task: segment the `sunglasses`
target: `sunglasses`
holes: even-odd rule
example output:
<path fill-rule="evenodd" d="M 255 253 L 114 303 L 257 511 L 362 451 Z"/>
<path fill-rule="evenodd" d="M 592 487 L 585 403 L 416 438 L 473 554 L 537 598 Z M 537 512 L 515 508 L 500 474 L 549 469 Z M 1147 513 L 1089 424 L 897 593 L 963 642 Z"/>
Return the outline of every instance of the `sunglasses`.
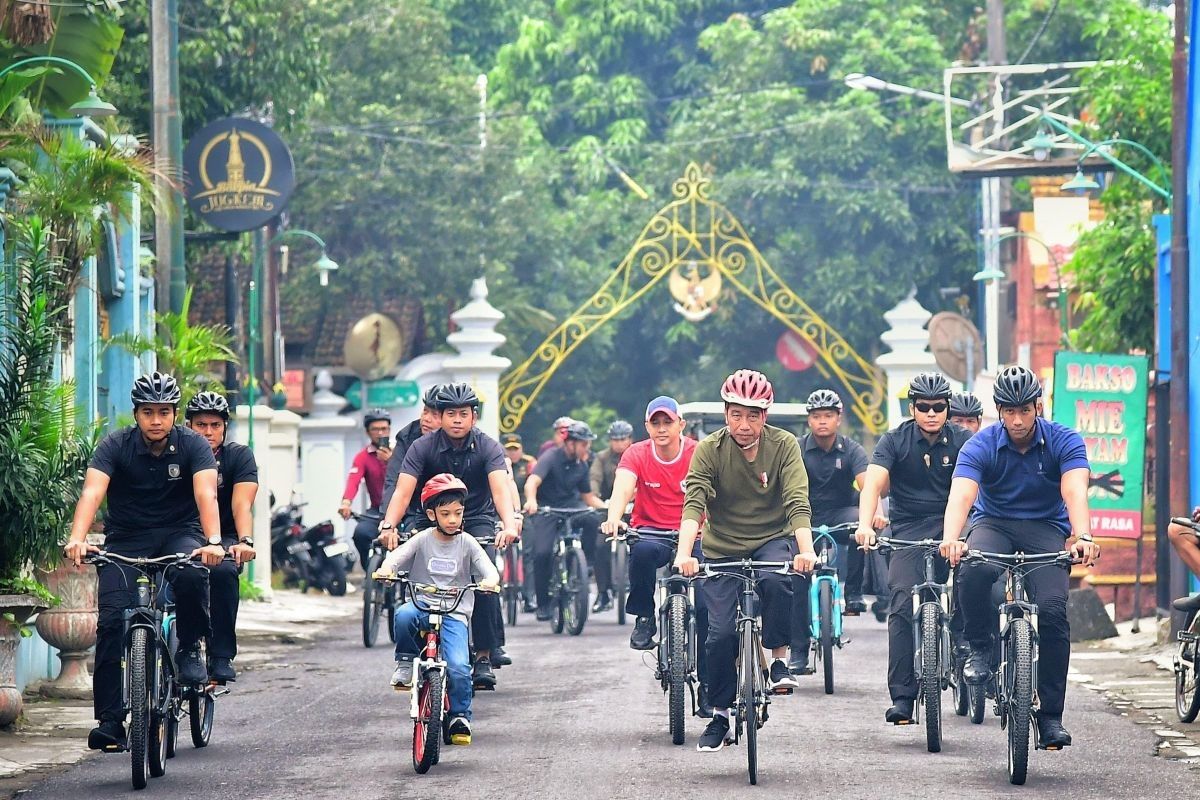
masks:
<path fill-rule="evenodd" d="M 914 406 L 917 411 L 921 413 L 940 413 L 945 412 L 948 408 L 948 403 L 942 402 L 931 403 L 923 402 L 915 402 Z"/>

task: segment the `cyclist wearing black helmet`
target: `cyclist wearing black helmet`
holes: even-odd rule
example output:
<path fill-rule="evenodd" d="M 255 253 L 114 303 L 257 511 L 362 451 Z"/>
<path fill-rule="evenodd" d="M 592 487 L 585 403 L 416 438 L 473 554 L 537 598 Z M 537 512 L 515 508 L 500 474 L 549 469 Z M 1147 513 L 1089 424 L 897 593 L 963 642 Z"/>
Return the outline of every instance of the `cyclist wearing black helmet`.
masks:
<path fill-rule="evenodd" d="M 622 456 L 632 443 L 633 428 L 631 424 L 623 420 L 616 420 L 608 427 L 607 434 L 610 446 L 594 455 L 589 468 L 589 477 L 591 486 L 601 500 L 606 502 L 611 497 L 617 468 Z M 612 590 L 611 559 L 602 553 L 594 562 L 595 574 L 598 592 L 591 611 L 598 613 L 612 608 Z M 604 542 L 600 541 L 600 546 L 604 547 Z"/>
<path fill-rule="evenodd" d="M 884 522 L 876 513 L 881 496 L 889 493 L 892 537 L 907 540 L 937 538 L 941 534 L 951 478 L 961 448 L 971 435 L 968 431 L 947 421 L 952 390 L 946 378 L 938 373 L 928 372 L 915 375 L 908 387 L 909 412 L 913 417 L 882 436 L 873 454 L 859 499 L 859 527 L 855 537 L 860 546 L 874 547 L 877 525 Z M 885 713 L 885 721 L 895 724 L 910 723 L 918 688 L 914 668 L 914 645 L 912 631 L 912 587 L 924 579 L 924 554 L 919 548 L 907 548 L 891 554 L 888 575 L 890 598 L 888 618 L 889 640 L 888 684 L 893 705 Z"/>
<path fill-rule="evenodd" d="M 390 503 L 405 455 L 409 447 L 422 436 L 440 428 L 441 413 L 436 408 L 435 398 L 442 384 L 433 384 L 423 395 L 420 416 L 397 433 L 391 457 L 388 462 L 385 478 L 381 508 L 386 509 Z M 420 509 L 410 506 L 400 527 L 405 530 L 424 523 L 424 517 L 420 516 Z"/>
<path fill-rule="evenodd" d="M 983 412 L 982 403 L 971 393 L 955 392 L 952 396 L 950 402 L 950 422 L 967 429 L 973 434 L 978 433 L 981 427 L 981 420 Z"/>
<path fill-rule="evenodd" d="M 232 557 L 211 568 L 209 577 L 212 634 L 209 639 L 207 654 L 210 679 L 225 682 L 237 679 L 232 661 L 237 654 L 236 623 L 239 605 L 239 576 L 243 564 L 255 558 L 251 509 L 258 490 L 258 473 L 256 461 L 250 448 L 237 443 L 225 441 L 230 413 L 227 398 L 215 392 L 201 391 L 188 401 L 185 410 L 186 425 L 207 440 L 216 461 L 218 473 L 217 486 L 222 545 Z"/>
<path fill-rule="evenodd" d="M 174 421 L 182 393 L 173 377 L 156 372 L 137 378 L 130 394 L 136 425 L 108 434 L 98 446 L 89 464 L 64 555 L 78 566 L 87 554 L 100 550 L 85 540 L 101 503 L 108 498 L 105 520 L 106 550 L 128 557 L 153 557 L 184 552 L 197 556 L 210 568 L 223 559 L 217 501 L 217 466 L 210 447 L 202 437 Z M 133 604 L 137 573 L 119 564 L 99 568 L 97 641 L 93 685 L 95 715 L 100 724 L 89 733 L 88 747 L 115 753 L 126 748 L 120 677 L 123 612 Z M 178 677 L 182 683 L 201 684 L 209 679 L 200 651 L 200 641 L 209 634 L 208 571 L 180 568 L 167 572 L 175 594 L 179 638 Z"/>
<path fill-rule="evenodd" d="M 479 400 L 471 385 L 464 383 L 451 383 L 441 387 L 433 399 L 440 416 L 441 427 L 421 437 L 409 447 L 402 463 L 395 491 L 381 522 L 379 537 L 389 550 L 396 547 L 398 538 L 395 527 L 416 494 L 435 475 L 452 474 L 468 487 L 462 529 L 476 538 L 495 537 L 496 545 L 503 548 L 518 537 L 512 499 L 508 461 L 499 443 L 476 427 Z M 491 663 L 493 652 L 503 646 L 503 620 L 499 596 L 485 595 L 477 598 L 472 613 L 472 637 L 475 648 L 474 681 L 478 688 L 494 688 L 496 680 Z M 495 559 L 495 547 L 488 547 L 489 557 Z M 497 518 L 502 527 L 496 534 Z"/>
<path fill-rule="evenodd" d="M 1001 370 L 992 392 L 1001 422 L 983 430 L 964 446 L 955 468 L 944 523 L 942 553 L 956 565 L 968 547 L 960 535 L 970 513 L 968 535 L 971 548 L 987 552 L 1040 554 L 1060 551 L 1067 546 L 1089 566 L 1099 557 L 1099 546 L 1091 537 L 1088 498 L 1090 467 L 1084 442 L 1079 433 L 1059 423 L 1043 419 L 1042 387 L 1035 374 L 1019 365 Z M 1071 737 L 1062 724 L 1070 650 L 1070 632 L 1067 611 L 1069 572 L 1059 569 L 1037 569 L 1027 573 L 1028 589 L 1039 610 L 1038 747 L 1057 749 L 1071 744 Z M 993 631 L 997 628 L 997 610 L 989 600 L 1000 567 L 972 563 L 962 568 L 957 585 L 964 615 L 964 634 L 971 647 L 963 672 L 966 682 L 983 684 L 990 678 Z"/>
<path fill-rule="evenodd" d="M 583 507 L 605 508 L 593 490 L 589 476 L 588 459 L 591 443 L 596 438 L 587 423 L 573 420 L 566 428 L 565 439 L 561 447 L 548 449 L 539 458 L 533 474 L 526 480 L 525 491 L 526 539 L 533 552 L 534 573 L 538 621 L 550 620 L 549 591 L 549 572 L 556 531 L 554 519 L 537 515 L 539 504 L 557 508 Z M 596 541 L 599 522 L 589 519 L 582 533 L 583 544 Z M 593 554 L 584 553 L 594 563 Z"/>
<path fill-rule="evenodd" d="M 379 515 L 382 508 L 385 478 L 391 454 L 391 416 L 384 408 L 373 408 L 364 413 L 363 423 L 368 439 L 368 445 L 356 454 L 353 460 L 338 513 L 345 519 L 349 519 L 352 512 L 352 505 L 359 492 L 360 484 L 365 483 L 368 496 L 367 514 L 375 519 L 367 518 L 359 521 L 353 534 L 353 541 L 359 553 L 362 566 L 365 572 L 371 542 L 376 536 Z"/>

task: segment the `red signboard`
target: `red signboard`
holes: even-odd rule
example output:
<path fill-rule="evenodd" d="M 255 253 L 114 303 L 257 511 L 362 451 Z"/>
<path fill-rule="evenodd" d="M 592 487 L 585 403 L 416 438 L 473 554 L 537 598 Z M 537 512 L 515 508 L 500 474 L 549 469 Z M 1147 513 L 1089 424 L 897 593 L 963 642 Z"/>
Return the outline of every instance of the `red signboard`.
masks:
<path fill-rule="evenodd" d="M 804 337 L 792 330 L 787 330 L 778 338 L 776 346 L 776 357 L 784 368 L 793 371 L 803 371 L 813 366 L 816 362 L 818 355 L 815 349 Z"/>

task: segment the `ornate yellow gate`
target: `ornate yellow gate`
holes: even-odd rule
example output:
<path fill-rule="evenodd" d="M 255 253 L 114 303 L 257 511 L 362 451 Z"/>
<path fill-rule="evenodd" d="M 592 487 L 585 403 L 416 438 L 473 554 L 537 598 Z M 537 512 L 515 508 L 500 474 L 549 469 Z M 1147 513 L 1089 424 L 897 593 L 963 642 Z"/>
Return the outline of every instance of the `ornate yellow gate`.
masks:
<path fill-rule="evenodd" d="M 882 409 L 884 382 L 878 371 L 864 360 L 849 344 L 779 278 L 730 211 L 708 197 L 710 182 L 693 162 L 671 188 L 675 199 L 655 213 L 623 260 L 601 287 L 547 337 L 531 356 L 504 375 L 500 382 L 500 424 L 503 431 L 515 430 L 529 406 L 563 361 L 594 331 L 645 294 L 665 276 L 676 270 L 676 284 L 691 284 L 701 291 L 688 309 L 700 317 L 705 300 L 697 265 L 707 266 L 710 276 L 724 276 L 742 293 L 812 345 L 819 355 L 818 366 L 826 377 L 836 378 L 850 394 L 850 407 L 867 428 L 878 434 L 887 428 Z"/>

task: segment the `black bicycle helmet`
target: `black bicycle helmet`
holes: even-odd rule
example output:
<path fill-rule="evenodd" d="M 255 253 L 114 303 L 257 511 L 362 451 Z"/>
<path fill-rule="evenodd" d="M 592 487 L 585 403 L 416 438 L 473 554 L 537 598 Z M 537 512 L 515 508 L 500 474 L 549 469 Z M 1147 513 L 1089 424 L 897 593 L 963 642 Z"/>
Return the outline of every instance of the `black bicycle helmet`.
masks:
<path fill-rule="evenodd" d="M 1019 407 L 1033 402 L 1042 396 L 1042 385 L 1034 373 L 1025 367 L 1017 366 L 1011 366 L 1003 369 L 997 377 L 993 389 L 993 400 L 998 407 Z"/>
<path fill-rule="evenodd" d="M 373 423 L 381 421 L 391 424 L 391 415 L 386 409 L 380 408 L 374 408 L 367 411 L 364 415 L 363 422 L 364 428 L 368 428 Z"/>
<path fill-rule="evenodd" d="M 168 404 L 177 405 L 181 399 L 181 389 L 173 376 L 157 372 L 143 375 L 135 380 L 130 394 L 131 402 L 135 410 L 141 405 L 148 404 Z"/>
<path fill-rule="evenodd" d="M 819 389 L 812 392 L 808 397 L 806 402 L 806 406 L 808 413 L 816 410 L 835 410 L 840 413 L 843 409 L 843 404 L 838 394 L 831 390 L 827 389 Z"/>
<path fill-rule="evenodd" d="M 972 394 L 956 392 L 952 395 L 950 402 L 950 417 L 966 417 L 981 418 L 983 413 L 982 403 Z"/>
<path fill-rule="evenodd" d="M 573 421 L 567 428 L 566 441 L 574 440 L 579 441 L 590 441 L 595 440 L 596 436 L 585 422 L 579 421 Z"/>
<path fill-rule="evenodd" d="M 190 420 L 196 413 L 208 413 L 217 414 L 227 421 L 230 417 L 230 409 L 227 399 L 221 394 L 210 391 L 201 391 L 192 397 L 185 406 L 185 418 Z"/>
<path fill-rule="evenodd" d="M 473 388 L 467 383 L 460 382 L 446 384 L 441 386 L 435 398 L 435 406 L 440 412 L 449 409 L 467 407 L 476 408 L 480 402 Z"/>
<path fill-rule="evenodd" d="M 631 438 L 633 434 L 633 428 L 631 424 L 623 420 L 615 420 L 607 429 L 607 434 L 608 439 L 624 439 Z"/>
<path fill-rule="evenodd" d="M 918 374 L 911 379 L 908 389 L 908 400 L 913 401 L 918 399 L 929 400 L 949 400 L 953 393 L 950 385 L 947 380 L 942 374 L 935 372 L 924 372 Z"/>
<path fill-rule="evenodd" d="M 423 405 L 428 408 L 436 409 L 436 399 L 438 394 L 443 387 L 443 384 L 434 384 L 427 389 L 422 398 Z"/>

